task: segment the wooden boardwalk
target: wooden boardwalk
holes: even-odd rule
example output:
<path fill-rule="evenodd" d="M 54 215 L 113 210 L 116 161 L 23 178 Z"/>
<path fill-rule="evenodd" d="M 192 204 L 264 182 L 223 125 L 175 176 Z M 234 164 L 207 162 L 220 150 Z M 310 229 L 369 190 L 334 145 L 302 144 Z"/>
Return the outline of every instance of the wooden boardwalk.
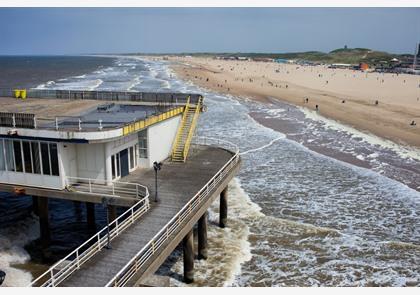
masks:
<path fill-rule="evenodd" d="M 223 166 L 232 156 L 231 152 L 218 148 L 205 146 L 193 149 L 186 163 L 164 162 L 162 169 L 159 173 L 159 202 L 155 204 L 154 176 L 154 169 L 140 169 L 125 177 L 120 181 L 133 182 L 138 182 L 149 187 L 151 204 L 151 209 L 134 224 L 113 240 L 111 244 L 112 249 L 103 249 L 87 262 L 82 267 L 59 285 L 62 286 L 104 286 L 125 266 L 128 261 L 154 237 L 179 211 Z"/>

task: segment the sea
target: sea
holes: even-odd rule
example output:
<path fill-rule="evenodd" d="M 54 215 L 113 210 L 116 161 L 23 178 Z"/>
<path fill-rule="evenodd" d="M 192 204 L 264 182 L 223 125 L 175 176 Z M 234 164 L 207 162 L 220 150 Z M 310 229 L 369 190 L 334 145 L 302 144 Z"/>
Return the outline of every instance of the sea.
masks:
<path fill-rule="evenodd" d="M 269 103 L 261 103 L 248 98 L 217 93 L 182 80 L 170 69 L 171 62 L 147 60 L 139 57 L 121 56 L 104 57 L 90 56 L 70 57 L 0 57 L 1 86 L 28 87 L 43 89 L 197 92 L 204 94 L 207 110 L 199 119 L 197 135 L 224 139 L 238 145 L 243 163 L 240 172 L 229 184 L 228 213 L 228 228 L 218 228 L 218 201 L 209 210 L 209 259 L 195 262 L 195 282 L 191 286 L 420 286 L 420 150 L 397 144 L 323 117 L 318 113 L 269 97 Z M 52 241 L 44 256 L 40 254 L 38 219 L 32 212 L 32 198 L 11 196 L 3 193 L 0 197 L 0 268 L 7 273 L 4 286 L 27 286 L 31 280 L 96 232 L 87 228 L 84 204 L 60 200 L 49 201 Z M 181 248 L 177 248 L 157 271 L 159 275 L 170 276 L 171 286 L 187 286 L 182 281 L 183 264 Z M 97 229 L 105 225 L 105 210 L 98 204 L 95 208 Z"/>

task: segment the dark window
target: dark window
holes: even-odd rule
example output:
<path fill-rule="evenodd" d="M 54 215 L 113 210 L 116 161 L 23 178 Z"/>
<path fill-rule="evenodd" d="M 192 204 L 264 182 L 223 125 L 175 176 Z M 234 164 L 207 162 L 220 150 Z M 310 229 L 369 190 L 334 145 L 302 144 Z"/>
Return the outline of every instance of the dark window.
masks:
<path fill-rule="evenodd" d="M 118 152 L 116 155 L 116 169 L 117 167 L 116 172 L 118 178 L 120 175 L 120 155 Z"/>
<path fill-rule="evenodd" d="M 39 144 L 38 142 L 31 142 L 31 148 L 33 165 L 34 173 L 39 174 L 41 173 L 40 163 Z"/>
<path fill-rule="evenodd" d="M 111 163 L 112 169 L 111 167 L 112 173 L 112 179 L 115 179 L 116 175 L 115 170 L 115 157 L 113 154 L 111 157 Z"/>
<path fill-rule="evenodd" d="M 131 146 L 129 150 L 130 152 L 130 169 L 133 169 L 135 165 L 135 161 L 134 148 L 132 147 Z"/>
<path fill-rule="evenodd" d="M 49 157 L 48 144 L 46 143 L 41 143 L 41 148 L 42 162 L 43 174 L 48 175 L 50 175 L 50 161 Z"/>
<path fill-rule="evenodd" d="M 57 148 L 57 144 L 54 143 L 50 145 L 51 164 L 52 175 L 59 176 L 59 170 L 58 157 Z"/>
<path fill-rule="evenodd" d="M 14 151 L 16 168 L 16 172 L 23 172 L 23 165 L 21 149 L 21 142 L 19 141 L 13 141 L 13 147 Z"/>
<path fill-rule="evenodd" d="M 31 142 L 26 141 L 22 141 L 23 153 L 24 158 L 24 162 L 25 172 L 28 173 L 33 173 L 31 156 L 30 143 Z"/>

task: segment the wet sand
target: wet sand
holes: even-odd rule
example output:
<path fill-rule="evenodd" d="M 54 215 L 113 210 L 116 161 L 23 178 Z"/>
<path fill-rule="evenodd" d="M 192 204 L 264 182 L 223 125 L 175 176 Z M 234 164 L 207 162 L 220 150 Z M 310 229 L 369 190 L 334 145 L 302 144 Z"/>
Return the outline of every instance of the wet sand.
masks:
<path fill-rule="evenodd" d="M 319 114 L 351 126 L 359 130 L 371 133 L 399 144 L 420 147 L 420 76 L 371 73 L 349 70 L 329 69 L 324 66 L 304 66 L 285 64 L 243 61 L 225 61 L 201 58 L 193 58 L 173 57 L 169 59 L 177 63 L 171 67 L 182 79 L 190 81 L 200 86 L 220 92 L 249 98 L 268 103 L 267 97 L 271 97 L 314 110 L 318 104 Z M 409 125 L 413 120 L 417 123 L 416 127 Z"/>

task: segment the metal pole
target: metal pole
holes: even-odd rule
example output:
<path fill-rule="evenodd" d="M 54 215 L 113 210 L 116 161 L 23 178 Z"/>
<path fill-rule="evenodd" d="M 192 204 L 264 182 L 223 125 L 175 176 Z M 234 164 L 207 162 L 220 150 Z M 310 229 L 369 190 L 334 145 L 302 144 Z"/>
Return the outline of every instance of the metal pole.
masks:
<path fill-rule="evenodd" d="M 104 247 L 107 249 L 112 249 L 110 245 L 110 234 L 109 219 L 109 212 L 108 207 L 106 207 L 107 217 L 107 245 Z"/>
<path fill-rule="evenodd" d="M 157 169 L 155 169 L 155 202 L 158 202 L 158 182 Z"/>

